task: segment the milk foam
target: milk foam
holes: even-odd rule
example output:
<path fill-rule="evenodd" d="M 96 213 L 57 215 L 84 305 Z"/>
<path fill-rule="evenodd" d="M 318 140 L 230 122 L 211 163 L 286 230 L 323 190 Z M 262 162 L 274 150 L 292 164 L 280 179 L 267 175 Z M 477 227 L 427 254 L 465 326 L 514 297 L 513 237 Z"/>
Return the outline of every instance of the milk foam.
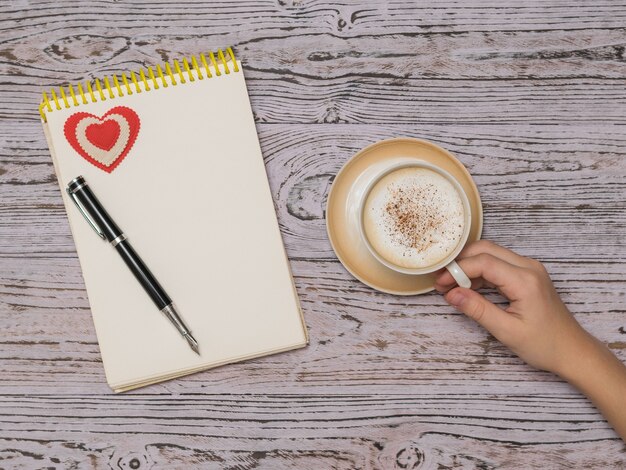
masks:
<path fill-rule="evenodd" d="M 377 182 L 370 192 L 364 205 L 363 219 L 365 232 L 369 242 L 377 253 L 391 263 L 406 268 L 425 268 L 437 264 L 451 254 L 458 245 L 463 235 L 465 214 L 461 196 L 450 181 L 438 173 L 429 169 L 417 167 L 410 167 L 392 171 Z"/>

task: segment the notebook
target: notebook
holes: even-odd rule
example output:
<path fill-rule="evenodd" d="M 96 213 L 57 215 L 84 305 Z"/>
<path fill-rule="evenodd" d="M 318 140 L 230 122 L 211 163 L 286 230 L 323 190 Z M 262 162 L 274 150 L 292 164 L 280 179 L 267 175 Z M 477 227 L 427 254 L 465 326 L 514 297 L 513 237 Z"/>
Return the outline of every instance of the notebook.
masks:
<path fill-rule="evenodd" d="M 43 94 L 40 113 L 81 266 L 108 384 L 116 393 L 233 362 L 304 347 L 308 337 L 280 233 L 241 66 L 230 48 L 196 57 L 64 87 Z M 201 347 L 198 357 L 166 317 L 159 311 L 112 246 L 98 237 L 66 194 L 67 183 L 81 174 L 173 301 Z"/>

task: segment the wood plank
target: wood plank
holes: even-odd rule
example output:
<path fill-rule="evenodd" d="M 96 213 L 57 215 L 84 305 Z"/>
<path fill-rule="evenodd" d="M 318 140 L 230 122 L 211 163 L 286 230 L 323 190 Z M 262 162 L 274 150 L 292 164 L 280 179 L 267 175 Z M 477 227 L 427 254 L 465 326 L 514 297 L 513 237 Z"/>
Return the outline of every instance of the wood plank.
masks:
<path fill-rule="evenodd" d="M 148 466 L 207 465 L 211 468 L 252 468 L 259 464 L 266 468 L 306 468 L 327 465 L 337 468 L 416 468 L 433 468 L 436 464 L 451 468 L 518 468 L 521 459 L 527 468 L 560 468 L 569 465 L 585 465 L 618 468 L 622 461 L 622 443 L 614 438 L 606 424 L 594 422 L 593 412 L 577 397 L 556 400 L 546 397 L 532 399 L 515 397 L 500 399 L 478 396 L 449 397 L 396 394 L 389 396 L 356 395 L 351 396 L 227 395 L 179 398 L 155 397 L 148 400 L 141 396 L 100 398 L 86 397 L 54 400 L 44 397 L 34 397 L 28 400 L 2 397 L 0 405 L 7 407 L 2 420 L 14 428 L 9 436 L 31 429 L 28 440 L 4 440 L 6 448 L 0 455 L 26 467 L 46 460 L 51 463 L 77 462 L 99 468 L 110 462 L 137 460 Z M 90 434 L 79 434 L 86 422 L 92 423 Z M 525 446 L 516 448 L 522 438 Z"/>
<path fill-rule="evenodd" d="M 225 36 L 209 35 L 206 41 L 198 40 L 202 34 L 153 34 L 153 26 L 133 20 L 130 25 L 116 24 L 120 35 L 109 39 L 107 21 L 89 13 L 81 25 L 88 24 L 91 34 L 66 34 L 80 26 L 53 29 L 41 42 L 21 40 L 28 21 L 19 21 L 20 28 L 12 28 L 11 11 L 0 25 L 7 24 L 9 37 L 0 52 L 10 87 L 0 87 L 0 99 L 11 104 L 11 118 L 31 119 L 42 89 L 144 66 L 234 43 L 244 62 L 257 119 L 262 122 L 382 122 L 511 122 L 544 123 L 612 119 L 624 123 L 624 97 L 621 82 L 626 75 L 623 58 L 626 30 L 623 26 L 612 28 L 606 23 L 622 18 L 614 5 L 599 5 L 590 13 L 584 5 L 579 9 L 586 16 L 587 28 L 569 28 L 568 21 L 576 16 L 563 16 L 560 9 L 544 8 L 543 14 L 561 15 L 562 29 L 526 30 L 521 23 L 517 32 L 494 24 L 493 31 L 476 30 L 457 32 L 424 33 L 404 26 L 401 33 L 382 26 L 385 21 L 397 21 L 399 14 L 380 7 L 368 9 L 368 18 L 380 24 L 380 28 L 368 27 L 365 34 L 347 35 L 337 31 L 338 26 L 321 21 L 327 13 L 338 14 L 331 8 L 299 9 L 297 27 L 292 15 L 272 17 L 277 27 L 263 29 L 263 19 L 256 10 L 242 20 L 239 31 Z M 485 10 L 469 13 L 474 18 L 495 18 L 486 15 L 494 6 L 484 6 Z M 230 5 L 223 10 L 236 17 L 246 7 Z M 181 12 L 185 22 L 188 15 L 203 17 L 196 7 Z M 110 13 L 123 17 L 125 7 L 116 3 Z M 604 28 L 598 28 L 592 17 L 605 15 Z M 260 5 L 260 9 L 269 15 L 273 9 Z M 470 10 L 456 7 L 455 16 Z M 530 6 L 526 14 L 538 19 Z M 46 8 L 36 18 L 45 18 Z M 75 16 L 80 22 L 81 12 L 75 12 Z"/>

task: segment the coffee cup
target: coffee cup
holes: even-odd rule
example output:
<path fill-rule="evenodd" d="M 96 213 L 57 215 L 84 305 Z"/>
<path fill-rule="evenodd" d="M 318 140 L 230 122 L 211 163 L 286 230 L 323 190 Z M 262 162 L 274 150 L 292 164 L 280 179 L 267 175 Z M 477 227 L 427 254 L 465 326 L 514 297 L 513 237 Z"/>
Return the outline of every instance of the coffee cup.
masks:
<path fill-rule="evenodd" d="M 461 287 L 471 288 L 471 281 L 456 262 L 455 259 L 463 248 L 469 236 L 471 221 L 471 209 L 467 196 L 458 181 L 446 171 L 432 164 L 419 160 L 404 160 L 386 165 L 370 181 L 360 197 L 358 212 L 358 227 L 360 236 L 369 251 L 381 264 L 394 271 L 411 275 L 422 275 L 432 273 L 445 267 Z"/>

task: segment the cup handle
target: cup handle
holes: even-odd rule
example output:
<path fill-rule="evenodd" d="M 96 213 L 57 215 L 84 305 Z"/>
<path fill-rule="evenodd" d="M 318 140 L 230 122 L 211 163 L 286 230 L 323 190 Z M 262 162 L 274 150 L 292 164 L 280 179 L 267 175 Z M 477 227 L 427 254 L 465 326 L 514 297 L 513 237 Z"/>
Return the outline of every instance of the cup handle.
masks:
<path fill-rule="evenodd" d="M 465 273 L 458 264 L 457 262 L 453 260 L 445 267 L 460 287 L 471 288 L 471 281 Z"/>

